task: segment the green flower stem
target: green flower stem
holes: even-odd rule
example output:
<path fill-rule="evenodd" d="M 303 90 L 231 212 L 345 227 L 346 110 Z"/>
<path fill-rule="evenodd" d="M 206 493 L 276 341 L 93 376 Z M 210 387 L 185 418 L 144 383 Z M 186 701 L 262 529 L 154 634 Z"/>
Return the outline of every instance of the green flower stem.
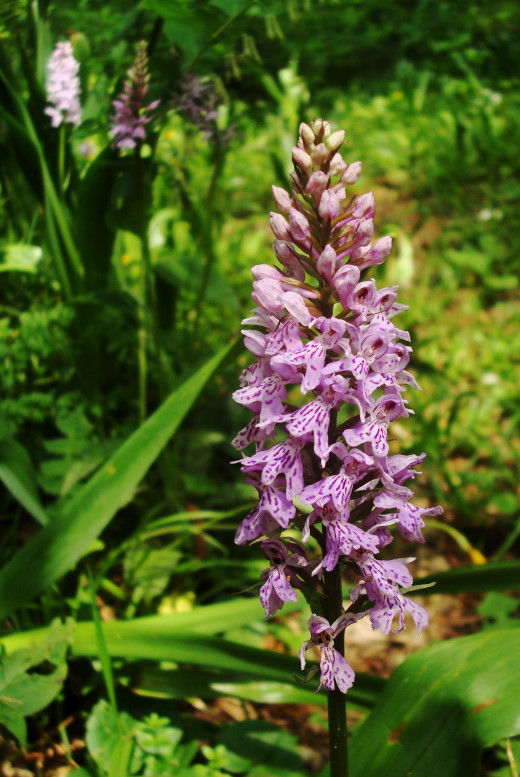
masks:
<path fill-rule="evenodd" d="M 65 125 L 63 121 L 59 128 L 59 137 L 58 160 L 58 187 L 60 196 L 63 197 L 65 186 L 65 158 L 66 150 L 65 146 L 66 142 L 65 131 Z"/>
<path fill-rule="evenodd" d="M 148 371 L 147 340 L 146 313 L 144 307 L 144 302 L 139 306 L 138 313 L 138 321 L 139 323 L 137 336 L 138 350 L 138 394 L 139 416 L 140 424 L 144 422 L 147 416 L 147 377 Z"/>
<path fill-rule="evenodd" d="M 330 760 L 330 777 L 348 777 L 348 752 L 346 706 L 346 695 L 337 689 L 328 693 L 328 716 Z M 331 624 L 342 614 L 342 596 L 341 573 L 338 565 L 334 570 L 324 574 L 324 585 L 326 597 L 324 604 L 324 615 Z M 343 655 L 344 653 L 344 630 L 335 638 L 334 647 Z"/>

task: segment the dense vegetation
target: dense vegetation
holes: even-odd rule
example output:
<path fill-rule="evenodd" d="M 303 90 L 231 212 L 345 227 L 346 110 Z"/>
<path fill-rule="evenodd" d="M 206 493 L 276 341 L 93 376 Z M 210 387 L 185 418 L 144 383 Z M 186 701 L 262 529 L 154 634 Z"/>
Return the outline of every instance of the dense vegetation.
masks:
<path fill-rule="evenodd" d="M 251 265 L 271 262 L 271 184 L 286 186 L 299 123 L 321 115 L 347 132 L 345 159 L 364 163 L 355 193 L 375 192 L 377 234 L 393 236 L 393 253 L 377 273 L 379 285 L 397 284 L 409 310 L 399 315 L 399 326 L 412 332 L 412 367 L 422 390 L 413 394 L 414 416 L 393 432 L 396 453 L 428 452 L 416 490 L 423 506 L 443 504 L 443 519 L 427 522 L 426 541 L 437 553 L 447 549 L 462 567 L 436 575 L 438 593 L 477 593 L 483 626 L 477 634 L 435 645 L 409 659 L 388 683 L 361 673 L 348 698 L 373 721 L 354 732 L 352 774 L 403 776 L 415 762 L 418 774 L 445 774 L 508 775 L 505 739 L 519 734 L 514 693 L 518 578 L 515 544 L 520 533 L 517 498 L 520 451 L 518 440 L 518 280 L 520 241 L 516 227 L 520 98 L 515 57 L 519 30 L 515 2 L 407 2 L 308 0 L 210 0 L 25 3 L 11 0 L 0 10 L 0 228 L 2 391 L 0 397 L 0 475 L 6 487 L 0 497 L 0 612 L 4 653 L 0 678 L 0 774 L 7 763 L 35 774 L 205 776 L 328 774 L 323 763 L 304 763 L 296 738 L 271 722 L 251 719 L 221 727 L 208 711 L 209 700 L 230 697 L 256 703 L 322 704 L 312 687 L 293 682 L 306 616 L 305 607 L 267 624 L 255 597 L 263 561 L 232 544 L 236 526 L 254 502 L 254 493 L 229 462 L 237 457 L 229 442 L 249 418 L 230 398 L 248 358 L 236 337 L 251 306 Z M 148 102 L 160 100 L 146 126 L 146 142 L 122 152 L 109 133 L 113 108 L 141 40 L 147 43 L 150 76 Z M 70 40 L 80 69 L 82 120 L 54 128 L 46 112 L 46 65 L 56 42 Z M 398 753 L 386 741 L 418 698 Z M 470 725 L 468 713 L 491 699 L 500 699 L 490 716 Z M 457 707 L 449 737 L 434 728 L 446 710 Z M 434 678 L 444 677 L 445 696 L 436 695 Z"/>

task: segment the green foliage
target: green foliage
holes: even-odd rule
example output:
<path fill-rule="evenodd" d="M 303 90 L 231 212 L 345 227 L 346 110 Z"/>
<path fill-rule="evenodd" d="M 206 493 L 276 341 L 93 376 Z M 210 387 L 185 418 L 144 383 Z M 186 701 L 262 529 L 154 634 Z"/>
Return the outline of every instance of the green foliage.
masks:
<path fill-rule="evenodd" d="M 172 395 L 165 402 L 109 459 L 105 464 L 58 512 L 51 523 L 35 536 L 0 572 L 0 589 L 3 593 L 0 605 L 0 614 L 4 617 L 39 593 L 66 572 L 88 551 L 91 544 L 120 508 L 131 498 L 132 492 L 190 409 L 197 395 L 230 349 L 227 347 L 198 371 Z"/>
<path fill-rule="evenodd" d="M 48 520 L 46 513 L 40 502 L 38 493 L 35 473 L 28 453 L 19 443 L 14 440 L 5 439 L 0 441 L 0 478 L 18 501 L 34 518 L 42 524 L 46 524 Z"/>
<path fill-rule="evenodd" d="M 274 777 L 290 777 L 301 772 L 303 764 L 295 738 L 280 730 L 277 726 L 259 721 L 252 721 L 230 725 L 223 729 L 215 746 L 201 745 L 200 753 L 208 763 L 191 764 L 198 751 L 197 742 L 192 741 L 184 742 L 182 729 L 172 726 L 169 719 L 152 714 L 139 721 L 124 712 L 115 717 L 105 701 L 100 701 L 94 708 L 87 723 L 87 746 L 98 767 L 100 775 L 115 777 L 119 774 L 159 777 L 167 773 L 173 773 L 187 777 L 224 777 L 229 774 L 246 774 L 252 777 L 263 777 L 268 774 Z M 269 771 L 265 771 L 268 761 Z"/>
<path fill-rule="evenodd" d="M 12 244 L 3 247 L 1 251 L 0 272 L 17 272 L 36 273 L 38 263 L 42 257 L 42 250 L 37 246 L 33 246 L 21 244 Z"/>
<path fill-rule="evenodd" d="M 292 774 L 300 774 L 303 768 L 303 762 L 296 745 L 296 741 L 294 737 L 281 730 L 278 726 L 260 721 L 245 721 L 223 728 L 218 740 L 220 747 L 224 746 L 223 759 L 223 765 L 226 770 L 233 773 L 245 771 L 252 777 L 266 777 L 269 773 L 275 777 L 288 777 Z M 234 768 L 229 768 L 230 761 Z"/>
<path fill-rule="evenodd" d="M 518 607 L 518 600 L 510 596 L 502 594 L 498 592 L 492 592 L 487 594 L 481 603 L 478 608 L 478 612 L 485 620 L 483 625 L 483 629 L 488 630 L 515 628 L 520 626 L 520 620 L 517 615 Z"/>
<path fill-rule="evenodd" d="M 70 365 L 71 343 L 66 331 L 72 317 L 70 309 L 50 296 L 48 308 L 36 303 L 29 303 L 28 309 L 20 311 L 16 308 L 3 309 L 0 324 L 0 353 L 4 367 L 2 379 L 2 396 L 0 400 L 0 427 L 4 436 L 10 436 L 25 428 L 39 429 L 39 441 L 41 445 L 42 427 L 70 401 L 72 370 Z M 23 290 L 23 297 L 29 297 L 33 293 L 42 293 L 32 285 Z M 40 453 L 33 437 L 33 447 L 36 453 Z"/>
<path fill-rule="evenodd" d="M 0 655 L 0 721 L 24 746 L 26 742 L 26 731 L 25 716 L 32 715 L 50 704 L 60 691 L 67 672 L 67 663 L 64 657 L 70 640 L 71 630 L 69 625 L 65 626 L 54 624 L 48 631 L 43 640 L 36 644 L 8 655 Z"/>
<path fill-rule="evenodd" d="M 413 771 L 418 777 L 434 774 L 442 762 L 442 773 L 448 777 L 463 773 L 469 777 L 480 774 L 480 751 L 502 738 L 519 734 L 519 726 L 516 688 L 519 670 L 515 655 L 520 648 L 520 633 L 515 630 L 499 630 L 471 636 L 431 646 L 408 659 L 392 676 L 371 715 L 352 737 L 351 764 L 353 777 L 379 775 L 382 770 L 398 777 Z"/>

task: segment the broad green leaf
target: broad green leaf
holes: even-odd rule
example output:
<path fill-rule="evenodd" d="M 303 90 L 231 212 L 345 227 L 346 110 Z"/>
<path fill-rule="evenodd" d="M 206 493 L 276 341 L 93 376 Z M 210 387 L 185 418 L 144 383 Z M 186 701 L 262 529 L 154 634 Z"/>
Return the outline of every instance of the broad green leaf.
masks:
<path fill-rule="evenodd" d="M 490 562 L 486 564 L 457 567 L 444 572 L 437 573 L 416 579 L 414 584 L 421 585 L 436 582 L 434 586 L 426 592 L 431 594 L 444 593 L 483 593 L 491 591 L 517 590 L 520 577 L 520 561 L 505 561 L 503 562 Z M 421 596 L 425 592 L 420 591 Z"/>
<path fill-rule="evenodd" d="M 42 257 L 42 249 L 37 246 L 22 244 L 11 244 L 0 248 L 1 255 L 0 260 L 0 272 L 5 272 L 12 271 L 29 273 L 33 274 L 37 272 L 37 266 Z"/>
<path fill-rule="evenodd" d="M 209 35 L 209 31 L 201 25 L 199 29 L 195 28 L 192 24 L 185 24 L 180 21 L 171 20 L 167 20 L 164 29 L 165 35 L 169 41 L 176 44 L 181 47 L 186 56 L 191 60 L 195 58 L 200 49 L 201 50 L 206 39 Z"/>
<path fill-rule="evenodd" d="M 41 504 L 38 493 L 35 473 L 29 455 L 23 446 L 13 439 L 0 440 L 0 478 L 12 494 L 33 517 L 43 525 L 47 523 L 48 519 L 44 509 Z"/>
<path fill-rule="evenodd" d="M 520 733 L 520 720 L 518 702 L 518 689 L 520 685 L 520 633 L 514 629 L 487 632 L 433 645 L 407 659 L 392 675 L 371 714 L 354 734 L 349 749 L 351 756 L 351 777 L 380 777 L 385 774 L 394 777 L 427 777 L 442 773 L 443 777 L 477 777 L 480 773 L 480 752 L 500 739 Z"/>
<path fill-rule="evenodd" d="M 126 777 L 129 773 L 129 766 L 134 746 L 133 739 L 138 722 L 126 713 L 117 713 L 109 706 L 105 700 L 100 700 L 93 710 L 87 722 L 86 742 L 89 752 L 96 762 L 102 773 L 114 777 Z"/>
<path fill-rule="evenodd" d="M 56 624 L 49 628 L 42 641 L 33 643 L 30 647 L 7 655 L 0 656 L 0 721 L 24 746 L 26 738 L 25 716 L 32 714 L 46 707 L 58 694 L 67 673 L 65 657 L 71 634 L 70 627 Z M 45 662 L 45 673 L 39 673 L 34 669 Z"/>
<path fill-rule="evenodd" d="M 136 487 L 191 408 L 201 390 L 231 349 L 232 345 L 225 348 L 211 359 L 187 380 L 127 439 L 107 462 L 65 505 L 52 521 L 31 540 L 0 572 L 0 620 L 5 617 L 43 591 L 77 563 L 120 508 L 130 500 Z"/>

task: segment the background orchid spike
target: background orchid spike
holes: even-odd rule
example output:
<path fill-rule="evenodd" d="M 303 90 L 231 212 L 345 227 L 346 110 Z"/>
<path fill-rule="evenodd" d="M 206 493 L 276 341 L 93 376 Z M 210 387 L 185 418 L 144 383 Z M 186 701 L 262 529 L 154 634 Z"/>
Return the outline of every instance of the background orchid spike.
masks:
<path fill-rule="evenodd" d="M 58 127 L 64 122 L 78 126 L 81 120 L 80 93 L 79 64 L 73 55 L 72 44 L 68 41 L 57 43 L 47 63 L 47 78 L 46 83 L 47 99 L 50 104 L 44 111 L 51 119 L 52 127 Z"/>
<path fill-rule="evenodd" d="M 125 81 L 122 92 L 117 100 L 112 103 L 115 109 L 111 124 L 110 134 L 114 139 L 114 145 L 120 149 L 132 149 L 146 140 L 146 124 L 151 121 L 152 116 L 150 114 L 159 104 L 159 99 L 145 105 L 148 94 L 150 76 L 148 72 L 148 59 L 146 51 L 146 42 L 140 42 L 134 63 L 128 72 L 128 80 Z"/>
<path fill-rule="evenodd" d="M 245 346 L 256 359 L 241 375 L 241 387 L 232 397 L 255 415 L 233 442 L 238 450 L 255 447 L 238 462 L 258 492 L 259 504 L 243 521 L 236 534 L 237 545 L 259 540 L 271 567 L 263 573 L 260 598 L 267 617 L 279 611 L 285 601 L 297 600 L 296 588 L 305 593 L 319 586 L 325 594 L 323 613 L 313 613 L 309 621 L 310 637 L 299 652 L 303 668 L 305 650 L 316 645 L 321 653 L 321 686 L 345 693 L 354 681 L 354 672 L 338 649 L 345 628 L 369 613 L 372 626 L 386 634 L 405 628 L 405 612 L 411 615 L 419 632 L 428 622 L 427 612 L 399 590 L 412 585 L 412 576 L 402 561 L 380 559 L 380 551 L 392 542 L 394 525 L 405 540 L 422 542 L 423 515 L 438 515 L 442 507 L 420 508 L 412 504 L 413 491 L 403 484 L 417 474 L 411 467 L 425 457 L 390 454 L 389 426 L 394 420 L 410 417 L 406 390 L 419 387 L 406 369 L 410 356 L 409 335 L 390 320 L 407 307 L 397 302 L 397 286 L 378 289 L 374 279 L 363 280 L 361 272 L 384 261 L 391 248 L 391 237 L 384 237 L 371 244 L 375 209 L 373 193 L 352 196 L 346 192 L 362 173 L 359 160 L 346 164 L 339 152 L 345 135 L 342 131 L 332 132 L 329 123 L 318 118 L 309 124 L 302 123 L 293 156 L 292 192 L 273 186 L 274 203 L 282 213 L 272 212 L 269 219 L 275 237 L 274 252 L 282 267 L 255 266 L 252 297 L 257 307 L 244 322 Z M 355 608 L 334 613 L 330 592 L 333 578 L 341 600 L 339 569 L 346 564 L 361 577 L 350 596 Z M 305 544 L 312 534 L 321 547 L 322 557 L 310 560 L 303 546 L 293 540 L 298 529 Z M 295 498 L 312 509 L 305 517 L 294 507 Z M 297 408 L 287 403 L 289 386 L 299 386 L 298 392 L 291 391 L 291 401 L 302 402 Z"/>

